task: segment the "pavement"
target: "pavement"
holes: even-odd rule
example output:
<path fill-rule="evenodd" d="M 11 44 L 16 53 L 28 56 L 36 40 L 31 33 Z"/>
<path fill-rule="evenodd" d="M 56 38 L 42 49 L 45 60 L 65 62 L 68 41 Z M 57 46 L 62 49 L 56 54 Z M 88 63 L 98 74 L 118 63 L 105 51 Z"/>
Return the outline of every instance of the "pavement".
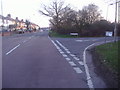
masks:
<path fill-rule="evenodd" d="M 87 52 L 86 48 L 94 43 L 104 41 L 105 37 L 95 38 L 50 38 L 47 31 L 42 31 L 44 32 L 30 33 L 22 34 L 18 35 L 3 37 L 2 44 L 3 45 L 2 52 L 2 81 L 2 87 L 5 88 L 105 88 L 107 87 L 105 83 L 94 71 L 95 66 L 93 65 L 92 58 L 90 54 L 91 53 L 85 53 Z M 112 38 L 107 38 L 108 40 L 112 40 Z"/>

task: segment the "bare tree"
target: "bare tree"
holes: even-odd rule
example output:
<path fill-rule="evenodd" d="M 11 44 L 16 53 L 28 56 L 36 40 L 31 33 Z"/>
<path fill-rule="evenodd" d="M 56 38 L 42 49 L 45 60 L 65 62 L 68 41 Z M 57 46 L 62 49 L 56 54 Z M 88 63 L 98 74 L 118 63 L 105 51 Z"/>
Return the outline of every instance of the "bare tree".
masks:
<path fill-rule="evenodd" d="M 56 0 L 54 1 L 48 6 L 47 5 L 43 5 L 43 9 L 45 10 L 39 10 L 40 13 L 44 15 L 52 18 L 50 21 L 53 25 L 55 25 L 58 30 L 59 28 L 60 19 L 59 19 L 61 15 L 64 8 L 64 3 L 65 2 Z"/>
<path fill-rule="evenodd" d="M 39 10 L 40 13 L 46 16 L 51 17 L 51 19 L 49 20 L 51 24 L 50 24 L 52 28 L 59 33 L 66 34 L 71 32 L 75 32 L 77 31 L 81 37 L 81 35 L 83 30 L 91 24 L 92 24 L 96 21 L 99 21 L 101 18 L 101 16 L 98 6 L 94 5 L 95 4 L 90 4 L 87 6 L 83 7 L 83 9 L 78 11 L 74 10 L 69 6 L 67 5 L 65 6 L 63 1 L 58 1 L 57 0 L 53 1 L 50 5 L 46 6 L 48 5 L 43 5 L 43 10 Z"/>
<path fill-rule="evenodd" d="M 97 6 L 93 4 L 89 4 L 89 5 L 84 7 L 81 12 L 82 20 L 84 20 L 84 22 L 91 24 L 98 20 L 101 20 L 102 18 L 99 10 L 97 9 L 99 9 L 98 6 Z"/>

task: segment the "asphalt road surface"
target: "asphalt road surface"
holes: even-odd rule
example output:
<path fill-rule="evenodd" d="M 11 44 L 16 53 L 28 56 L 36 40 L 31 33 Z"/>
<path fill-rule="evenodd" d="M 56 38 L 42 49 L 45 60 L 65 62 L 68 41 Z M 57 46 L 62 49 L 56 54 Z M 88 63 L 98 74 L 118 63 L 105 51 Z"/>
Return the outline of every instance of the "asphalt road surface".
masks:
<path fill-rule="evenodd" d="M 42 32 L 32 33 L 28 33 L 11 36 L 9 36 L 3 37 L 3 41 L 2 46 L 3 44 L 2 51 L 3 60 L 2 63 L 2 87 L 5 88 L 106 88 L 106 86 L 104 82 L 99 76 L 95 74 L 94 69 L 95 68 L 92 62 L 91 57 L 88 53 L 87 56 L 87 67 L 84 64 L 83 60 L 84 55 L 83 53 L 86 47 L 96 42 L 104 41 L 104 38 L 50 38 L 49 39 L 47 30 Z M 89 69 L 88 75 L 89 74 L 91 78 L 87 77 L 86 67 Z"/>

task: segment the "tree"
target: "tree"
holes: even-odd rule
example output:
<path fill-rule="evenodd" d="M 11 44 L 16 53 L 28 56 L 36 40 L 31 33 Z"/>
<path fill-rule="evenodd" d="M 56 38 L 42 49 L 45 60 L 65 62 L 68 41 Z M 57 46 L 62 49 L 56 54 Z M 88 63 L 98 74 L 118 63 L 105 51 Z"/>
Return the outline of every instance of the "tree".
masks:
<path fill-rule="evenodd" d="M 97 6 L 93 4 L 89 4 L 86 8 L 86 5 L 83 9 L 83 13 L 84 12 L 88 15 L 83 14 L 88 17 L 87 18 L 87 20 L 86 18 L 87 23 L 91 24 L 94 23 L 94 22 L 102 19 L 100 12 L 98 9 L 99 9 L 98 6 Z"/>
<path fill-rule="evenodd" d="M 29 30 L 29 27 L 30 23 L 27 19 L 26 22 L 25 22 L 27 30 Z"/>
<path fill-rule="evenodd" d="M 89 4 L 88 6 L 84 6 L 81 11 L 80 9 L 78 12 L 76 24 L 77 28 L 78 26 L 79 32 L 78 30 L 79 35 L 82 35 L 85 29 L 89 27 L 91 23 L 92 25 L 93 23 L 102 19 L 100 12 L 98 9 L 98 6 L 97 6 L 93 4 Z"/>
<path fill-rule="evenodd" d="M 11 14 L 7 14 L 7 17 L 10 18 L 11 18 Z"/>
<path fill-rule="evenodd" d="M 64 8 L 64 2 L 62 1 L 58 1 L 56 0 L 52 2 L 49 6 L 45 5 L 43 5 L 43 9 L 45 10 L 39 10 L 40 13 L 44 15 L 52 18 L 50 21 L 56 28 L 58 30 L 60 25 L 59 22 L 60 24 L 60 19 L 59 19 L 61 15 Z"/>
<path fill-rule="evenodd" d="M 61 29 L 62 33 L 66 34 L 65 33 L 67 34 L 71 32 L 76 32 L 74 28 L 75 26 L 76 14 L 77 16 L 76 12 L 77 13 L 75 10 L 71 9 L 71 7 L 70 6 L 66 6 L 63 10 L 61 15 L 60 18 L 60 25 L 62 29 L 62 31 Z M 64 31 L 63 32 L 63 30 L 64 30 Z"/>
<path fill-rule="evenodd" d="M 85 29 L 88 30 L 89 29 L 86 29 L 87 28 L 92 24 L 97 21 L 101 20 L 102 17 L 101 16 L 98 6 L 94 5 L 95 4 L 90 4 L 87 6 L 83 7 L 83 9 L 78 11 L 74 10 L 69 6 L 65 6 L 63 1 L 58 1 L 57 0 L 53 1 L 50 5 L 47 5 L 49 6 L 43 5 L 43 9 L 45 10 L 39 10 L 40 13 L 46 16 L 51 17 L 51 19 L 49 20 L 51 24 L 50 24 L 52 28 L 52 30 L 53 30 L 59 33 L 63 34 L 67 34 L 71 32 L 78 32 L 78 33 L 80 37 L 83 33 Z M 86 31 L 88 32 L 90 31 Z"/>

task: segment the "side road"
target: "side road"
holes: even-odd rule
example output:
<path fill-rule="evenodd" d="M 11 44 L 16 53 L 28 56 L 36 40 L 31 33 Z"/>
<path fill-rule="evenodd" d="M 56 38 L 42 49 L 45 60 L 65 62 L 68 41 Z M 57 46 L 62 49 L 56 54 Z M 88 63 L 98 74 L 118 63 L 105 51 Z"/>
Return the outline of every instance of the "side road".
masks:
<path fill-rule="evenodd" d="M 114 72 L 105 65 L 104 62 L 101 62 L 105 60 L 101 60 L 100 56 L 96 51 L 95 47 L 106 43 L 102 42 L 97 42 L 99 43 L 94 43 L 90 45 L 86 48 L 84 52 L 85 52 L 86 56 L 86 58 L 90 58 L 92 59 L 88 62 L 91 62 L 91 65 L 92 63 L 95 68 L 94 69 L 90 68 L 91 66 L 89 63 L 88 65 L 90 72 L 93 72 L 93 71 L 98 75 L 101 77 L 106 84 L 107 86 L 107 88 L 118 88 L 118 80 L 117 73 Z M 107 43 L 112 42 L 114 41 L 107 41 Z M 90 73 L 91 75 L 92 76 L 93 76 L 92 73 Z M 94 70 L 92 71 L 90 70 Z"/>

